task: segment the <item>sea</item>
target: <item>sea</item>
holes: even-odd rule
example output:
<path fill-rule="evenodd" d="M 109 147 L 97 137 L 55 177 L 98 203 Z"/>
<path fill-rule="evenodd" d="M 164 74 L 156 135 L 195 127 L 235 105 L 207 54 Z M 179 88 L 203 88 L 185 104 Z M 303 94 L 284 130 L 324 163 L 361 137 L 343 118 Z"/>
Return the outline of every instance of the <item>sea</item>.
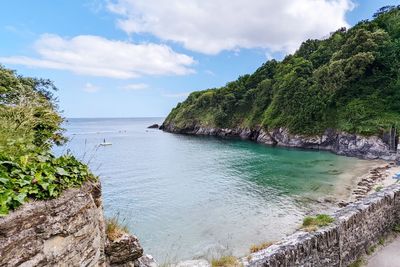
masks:
<path fill-rule="evenodd" d="M 324 208 L 322 204 L 346 196 L 357 177 L 368 170 L 367 161 L 340 156 L 327 152 L 272 147 L 242 140 L 172 134 L 155 129 L 147 129 L 149 125 L 163 122 L 163 118 L 97 118 L 93 119 L 69 119 L 64 123 L 65 135 L 70 139 L 66 145 L 53 148 L 57 155 L 71 153 L 90 166 L 92 172 L 98 176 L 102 184 L 105 217 L 115 217 L 139 238 L 146 254 L 151 254 L 160 263 L 166 264 L 192 259 L 204 258 L 209 259 L 223 255 L 246 256 L 251 245 L 276 241 L 296 230 L 306 215 Z M 107 146 L 100 146 L 104 141 L 111 144 Z"/>

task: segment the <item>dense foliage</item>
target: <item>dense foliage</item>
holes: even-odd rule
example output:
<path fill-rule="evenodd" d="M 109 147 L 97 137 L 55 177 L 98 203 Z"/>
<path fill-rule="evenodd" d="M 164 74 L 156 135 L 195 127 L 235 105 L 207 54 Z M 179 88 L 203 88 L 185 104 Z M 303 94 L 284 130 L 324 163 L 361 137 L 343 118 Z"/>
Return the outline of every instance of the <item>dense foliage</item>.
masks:
<path fill-rule="evenodd" d="M 367 135 L 378 134 L 387 130 L 393 126 L 400 127 L 400 6 L 381 8 L 375 15 L 373 21 L 362 21 L 349 30 L 342 28 L 331 34 L 329 38 L 322 40 L 306 40 L 293 55 L 288 55 L 281 63 L 271 59 L 250 75 L 245 75 L 221 88 L 195 92 L 171 111 L 165 122 L 179 128 L 189 128 L 197 125 L 215 127 L 260 127 L 268 128 L 287 127 L 292 133 L 317 134 L 329 128 Z"/>
<path fill-rule="evenodd" d="M 43 79 L 29 78 L 18 76 L 15 72 L 0 66 L 0 216 L 7 214 L 10 210 L 14 209 L 29 199 L 45 199 L 58 196 L 64 189 L 75 186 L 80 186 L 85 180 L 94 179 L 87 166 L 79 162 L 72 156 L 68 155 L 57 158 L 50 154 L 50 150 L 53 144 L 62 144 L 65 140 L 60 126 L 63 120 L 57 111 L 56 101 L 52 93 L 56 89 L 51 81 Z"/>
<path fill-rule="evenodd" d="M 40 199 L 46 199 L 59 196 L 62 191 L 68 188 L 82 185 L 85 180 L 94 178 L 87 166 L 79 162 L 71 154 L 56 158 L 50 154 L 29 154 L 16 158 L 4 156 L 0 157 L 0 214 L 7 214 L 10 209 L 14 209 L 25 202 L 27 198 Z"/>

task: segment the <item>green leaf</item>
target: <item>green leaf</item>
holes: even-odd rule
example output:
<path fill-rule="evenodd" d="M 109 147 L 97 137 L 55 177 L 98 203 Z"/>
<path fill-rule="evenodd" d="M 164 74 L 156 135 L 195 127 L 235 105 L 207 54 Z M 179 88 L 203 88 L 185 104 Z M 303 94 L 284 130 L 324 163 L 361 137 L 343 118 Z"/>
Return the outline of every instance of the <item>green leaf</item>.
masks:
<path fill-rule="evenodd" d="M 57 167 L 56 170 L 57 174 L 61 175 L 62 176 L 68 176 L 69 174 L 69 173 L 65 171 L 66 170 L 60 167 Z"/>
<path fill-rule="evenodd" d="M 25 201 L 27 195 L 25 194 L 27 193 L 21 193 L 19 194 L 13 198 L 13 199 L 21 204 L 23 204 Z"/>

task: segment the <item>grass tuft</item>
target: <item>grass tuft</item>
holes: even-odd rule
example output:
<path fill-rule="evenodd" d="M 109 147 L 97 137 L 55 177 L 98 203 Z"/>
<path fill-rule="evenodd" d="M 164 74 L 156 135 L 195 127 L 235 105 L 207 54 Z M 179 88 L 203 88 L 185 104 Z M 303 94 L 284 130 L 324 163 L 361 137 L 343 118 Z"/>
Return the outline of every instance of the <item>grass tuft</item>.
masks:
<path fill-rule="evenodd" d="M 396 224 L 393 228 L 393 231 L 397 233 L 400 233 L 400 224 Z"/>
<path fill-rule="evenodd" d="M 302 229 L 306 230 L 307 231 L 314 231 L 318 229 L 319 227 L 323 227 L 328 225 L 334 221 L 334 220 L 331 216 L 324 214 L 319 214 L 316 216 L 308 216 L 303 219 Z"/>
<path fill-rule="evenodd" d="M 218 259 L 213 259 L 211 263 L 211 266 L 214 267 L 242 267 L 242 265 L 235 256 L 224 256 Z"/>
<path fill-rule="evenodd" d="M 273 242 L 265 242 L 261 244 L 255 244 L 250 247 L 250 253 L 254 253 L 267 248 L 273 244 Z"/>
<path fill-rule="evenodd" d="M 114 241 L 121 237 L 123 235 L 129 232 L 129 231 L 126 225 L 124 225 L 120 222 L 118 217 L 113 217 L 106 220 L 106 233 L 109 240 Z"/>
<path fill-rule="evenodd" d="M 385 187 L 381 186 L 378 186 L 375 188 L 375 192 L 379 192 Z"/>
<path fill-rule="evenodd" d="M 372 255 L 375 251 L 377 247 L 377 245 L 372 245 L 374 246 L 370 246 L 367 250 L 366 253 L 368 256 Z"/>
<path fill-rule="evenodd" d="M 365 262 L 363 258 L 360 258 L 358 259 L 349 265 L 349 267 L 361 267 L 363 266 Z"/>

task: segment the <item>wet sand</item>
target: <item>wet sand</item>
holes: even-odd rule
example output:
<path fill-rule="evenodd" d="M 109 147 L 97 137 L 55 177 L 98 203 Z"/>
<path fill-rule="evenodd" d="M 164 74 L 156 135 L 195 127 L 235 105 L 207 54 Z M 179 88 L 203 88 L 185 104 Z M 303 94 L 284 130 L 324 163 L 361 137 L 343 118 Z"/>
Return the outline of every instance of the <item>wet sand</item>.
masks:
<path fill-rule="evenodd" d="M 397 180 L 392 178 L 396 173 L 400 172 L 400 166 L 397 166 L 394 162 L 390 162 L 381 160 L 364 160 L 366 161 L 361 161 L 350 170 L 340 175 L 340 183 L 336 187 L 336 199 L 340 202 L 337 204 L 341 207 L 358 200 L 383 188 L 395 183 Z"/>

